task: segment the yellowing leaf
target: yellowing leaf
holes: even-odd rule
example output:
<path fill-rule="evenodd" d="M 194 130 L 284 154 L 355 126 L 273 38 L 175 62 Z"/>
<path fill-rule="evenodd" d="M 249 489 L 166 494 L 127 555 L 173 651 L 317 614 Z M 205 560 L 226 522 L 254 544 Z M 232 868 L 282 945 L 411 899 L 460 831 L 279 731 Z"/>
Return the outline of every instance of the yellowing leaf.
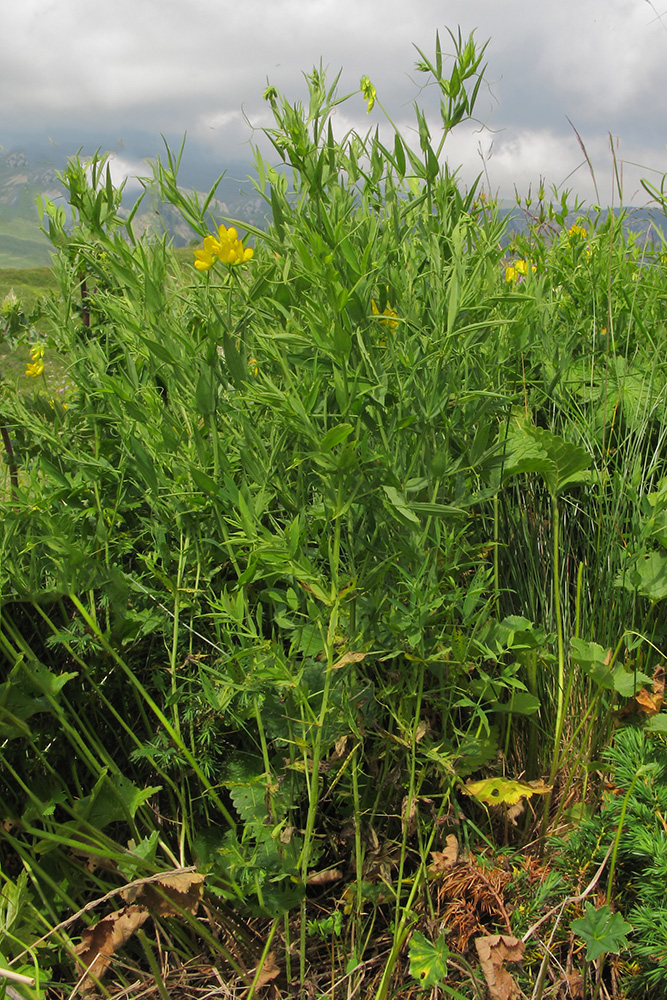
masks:
<path fill-rule="evenodd" d="M 498 805 L 502 803 L 508 805 L 514 805 L 523 797 L 528 798 L 534 794 L 547 794 L 552 788 L 541 781 L 527 782 L 501 778 L 490 778 L 479 781 L 466 783 L 465 788 L 467 792 L 481 802 L 491 805 Z"/>
<path fill-rule="evenodd" d="M 442 935 L 434 942 L 429 941 L 421 932 L 415 931 L 412 936 L 409 947 L 410 973 L 417 982 L 424 988 L 430 988 L 444 981 L 447 976 L 447 959 L 450 954 Z"/>

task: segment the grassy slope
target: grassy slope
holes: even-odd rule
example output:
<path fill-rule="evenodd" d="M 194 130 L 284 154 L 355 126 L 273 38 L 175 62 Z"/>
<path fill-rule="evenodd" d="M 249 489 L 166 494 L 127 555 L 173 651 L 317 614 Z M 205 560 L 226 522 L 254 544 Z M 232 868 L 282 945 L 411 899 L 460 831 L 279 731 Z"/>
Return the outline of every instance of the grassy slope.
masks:
<path fill-rule="evenodd" d="M 39 297 L 57 289 L 56 278 L 51 268 L 47 266 L 25 269 L 17 267 L 11 268 L 0 268 L 0 304 L 7 294 L 13 291 L 22 303 L 23 309 L 26 313 L 30 313 Z"/>
<path fill-rule="evenodd" d="M 10 220 L 0 220 L 0 268 L 31 269 L 35 267 L 48 266 L 51 260 L 50 245 L 46 237 L 39 227 L 38 220 L 17 218 Z"/>

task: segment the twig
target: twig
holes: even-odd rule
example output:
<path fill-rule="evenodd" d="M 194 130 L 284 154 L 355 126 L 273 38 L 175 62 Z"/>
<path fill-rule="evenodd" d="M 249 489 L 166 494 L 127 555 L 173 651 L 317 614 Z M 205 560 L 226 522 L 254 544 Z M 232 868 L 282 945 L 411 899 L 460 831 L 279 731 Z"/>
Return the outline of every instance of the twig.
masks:
<path fill-rule="evenodd" d="M 83 914 L 121 893 L 128 890 L 151 882 L 158 881 L 166 876 L 171 876 L 185 874 L 196 870 L 196 866 L 192 865 L 154 874 L 154 875 L 135 880 L 110 891 L 103 896 L 89 902 L 73 915 L 52 928 L 41 938 L 31 944 L 30 949 L 26 949 L 11 961 L 16 962 L 30 951 L 50 938 L 50 937 L 79 919 Z"/>
<path fill-rule="evenodd" d="M 20 974 L 4 968 L 0 968 L 0 978 L 4 978 L 16 982 L 31 986 L 35 986 L 35 978 Z"/>

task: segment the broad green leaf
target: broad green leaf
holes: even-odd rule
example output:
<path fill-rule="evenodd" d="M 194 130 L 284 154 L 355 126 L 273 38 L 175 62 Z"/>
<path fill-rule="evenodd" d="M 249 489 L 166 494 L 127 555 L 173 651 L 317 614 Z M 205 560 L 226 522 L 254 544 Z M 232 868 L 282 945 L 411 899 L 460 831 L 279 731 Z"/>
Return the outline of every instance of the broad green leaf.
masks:
<path fill-rule="evenodd" d="M 415 931 L 411 938 L 409 946 L 410 973 L 417 982 L 424 988 L 431 988 L 443 982 L 447 976 L 447 959 L 449 955 L 449 950 L 442 935 L 434 942 L 429 941 L 422 933 Z"/>
<path fill-rule="evenodd" d="M 492 706 L 493 711 L 518 715 L 529 716 L 534 714 L 540 709 L 541 703 L 540 699 L 526 691 L 516 691 L 508 702 L 495 702 Z"/>
<path fill-rule="evenodd" d="M 100 830 L 111 823 L 126 820 L 134 817 L 139 807 L 160 790 L 162 786 L 150 786 L 141 790 L 121 774 L 108 775 L 104 772 L 96 783 L 91 793 L 77 801 L 75 805 L 75 813 L 88 823 Z"/>
<path fill-rule="evenodd" d="M 344 423 L 330 429 L 321 440 L 319 444 L 320 451 L 324 452 L 329 451 L 346 439 L 353 430 L 353 425 Z"/>
<path fill-rule="evenodd" d="M 597 643 L 576 638 L 572 638 L 570 642 L 570 656 L 573 661 L 581 666 L 582 670 L 596 682 L 599 686 L 611 690 L 615 689 L 614 674 L 609 667 L 611 656 L 611 649 L 606 650 Z"/>
<path fill-rule="evenodd" d="M 541 476 L 553 496 L 557 495 L 568 485 L 586 481 L 589 477 L 587 471 L 591 462 L 591 456 L 582 448 L 543 428 L 535 426 L 521 419 L 507 437 L 502 479 L 503 483 L 512 476 L 522 473 L 535 473 Z"/>
<path fill-rule="evenodd" d="M 383 485 L 383 489 L 386 495 L 397 515 L 401 519 L 420 526 L 420 521 L 408 506 L 406 499 L 397 489 L 391 486 Z"/>
<path fill-rule="evenodd" d="M 646 729 L 649 731 L 663 734 L 667 734 L 667 713 L 661 711 L 661 713 L 651 717 L 646 724 Z"/>
<path fill-rule="evenodd" d="M 210 416 L 215 413 L 217 398 L 217 381 L 211 367 L 204 367 L 200 372 L 195 391 L 195 405 L 198 413 L 205 417 Z"/>
<path fill-rule="evenodd" d="M 621 663 L 613 670 L 613 685 L 615 690 L 624 698 L 632 698 L 643 685 L 652 685 L 652 678 L 641 671 L 627 671 Z"/>
<path fill-rule="evenodd" d="M 667 554 L 657 551 L 637 557 L 633 560 L 630 568 L 618 574 L 615 582 L 617 586 L 621 586 L 630 591 L 634 591 L 654 602 L 667 598 Z"/>
<path fill-rule="evenodd" d="M 587 903 L 584 916 L 571 922 L 571 928 L 577 935 L 583 939 L 587 946 L 586 959 L 592 961 L 607 953 L 618 953 L 624 948 L 628 947 L 627 934 L 633 930 L 632 925 L 625 920 L 619 912 L 612 912 L 608 903 L 597 909 L 591 903 Z"/>

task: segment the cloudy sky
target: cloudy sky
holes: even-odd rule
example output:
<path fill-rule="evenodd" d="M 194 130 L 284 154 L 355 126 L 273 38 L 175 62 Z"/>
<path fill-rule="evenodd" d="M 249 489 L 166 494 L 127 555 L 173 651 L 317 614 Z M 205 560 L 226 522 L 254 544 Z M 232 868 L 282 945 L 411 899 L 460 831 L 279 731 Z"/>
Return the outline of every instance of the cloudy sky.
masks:
<path fill-rule="evenodd" d="M 341 69 L 340 92 L 358 92 L 337 111 L 337 128 L 366 130 L 384 122 L 379 106 L 368 116 L 358 88 L 361 74 L 370 76 L 380 101 L 408 137 L 414 134 L 413 102 L 418 99 L 438 132 L 437 105 L 430 92 L 418 93 L 424 77 L 415 72 L 416 45 L 432 56 L 437 30 L 445 51 L 452 51 L 447 27 L 474 34 L 480 45 L 488 40 L 486 82 L 479 94 L 478 123 L 456 129 L 447 140 L 445 154 L 466 181 L 485 169 L 487 189 L 506 197 L 538 186 L 541 177 L 548 186 L 568 187 L 589 202 L 619 203 L 613 182 L 612 139 L 626 202 L 646 203 L 638 181 L 642 175 L 658 183 L 667 166 L 667 0 L 412 0 L 111 0 L 25 0 L 4 4 L 0 19 L 0 146 L 7 151 L 36 145 L 68 153 L 98 147 L 116 152 L 116 171 L 147 173 L 140 160 L 158 154 L 162 134 L 177 145 L 187 130 L 186 163 L 200 186 L 231 161 L 250 160 L 250 141 L 260 141 L 262 127 L 270 125 L 270 109 L 262 97 L 268 81 L 294 101 L 305 96 L 303 73 L 322 61 L 333 76 Z M 580 135 L 594 168 L 598 195 L 569 119 Z"/>

